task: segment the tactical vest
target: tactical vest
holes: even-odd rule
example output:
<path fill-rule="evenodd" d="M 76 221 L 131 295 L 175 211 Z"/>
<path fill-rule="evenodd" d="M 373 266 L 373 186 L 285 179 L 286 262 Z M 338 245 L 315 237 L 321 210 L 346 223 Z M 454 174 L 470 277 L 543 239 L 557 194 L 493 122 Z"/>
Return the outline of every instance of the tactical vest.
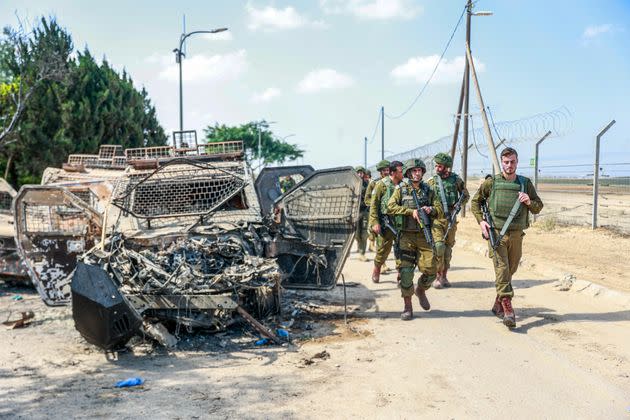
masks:
<path fill-rule="evenodd" d="M 401 189 L 401 206 L 415 210 L 417 207 L 412 194 L 412 185 L 410 181 L 409 183 L 403 183 L 399 184 Z M 405 216 L 395 221 L 397 229 L 401 229 L 405 231 L 420 231 L 420 227 L 416 220 L 411 216 Z M 431 188 L 425 183 L 421 181 L 419 189 L 416 192 L 420 206 L 420 207 L 427 206 L 431 206 Z"/>
<path fill-rule="evenodd" d="M 395 190 L 396 186 L 389 177 L 382 178 L 382 181 L 385 186 L 385 190 L 381 198 L 380 207 L 380 215 L 387 215 L 388 211 L 387 208 L 387 204 L 392 195 Z M 402 215 L 397 215 L 395 216 L 390 216 L 390 219 L 395 226 L 399 226 L 402 225 Z"/>
<path fill-rule="evenodd" d="M 360 212 L 366 212 L 368 208 L 368 207 L 364 202 L 364 196 L 368 185 L 368 181 L 362 180 L 360 196 Z"/>
<path fill-rule="evenodd" d="M 458 200 L 459 196 L 457 189 L 457 175 L 452 173 L 446 178 L 442 178 L 441 181 L 443 186 L 445 198 L 449 209 L 451 209 L 455 205 Z M 442 203 L 442 196 L 440 190 L 440 184 L 438 180 L 439 175 L 434 175 L 434 189 L 440 200 Z"/>
<path fill-rule="evenodd" d="M 526 191 L 526 187 L 528 179 L 519 175 L 515 181 L 507 181 L 500 174 L 493 177 L 493 183 L 489 199 L 489 209 L 495 225 L 495 228 L 502 229 L 506 222 L 515 202 L 518 200 L 519 191 Z M 526 206 L 521 204 L 514 218 L 508 228 L 509 231 L 516 230 L 525 230 L 529 225 L 528 216 L 529 212 Z"/>

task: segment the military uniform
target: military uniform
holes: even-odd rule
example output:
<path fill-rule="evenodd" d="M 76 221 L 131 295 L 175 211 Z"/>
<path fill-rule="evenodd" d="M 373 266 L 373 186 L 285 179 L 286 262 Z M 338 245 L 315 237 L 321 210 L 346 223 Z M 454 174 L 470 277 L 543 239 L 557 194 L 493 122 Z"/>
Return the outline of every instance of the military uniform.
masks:
<path fill-rule="evenodd" d="M 387 204 L 389 199 L 393 194 L 396 186 L 388 175 L 377 182 L 372 195 L 372 204 L 370 208 L 368 224 L 370 231 L 374 225 L 379 224 L 381 229 L 381 233 L 377 242 L 378 247 L 374 261 L 375 267 L 382 267 L 387 259 L 396 239 L 395 235 L 381 223 L 383 217 L 387 217 Z M 395 267 L 399 268 L 400 262 L 397 258 Z"/>
<path fill-rule="evenodd" d="M 487 203 L 489 211 L 494 223 L 495 232 L 498 239 L 501 232 L 504 232 L 495 251 L 489 246 L 489 255 L 494 263 L 496 295 L 493 313 L 504 315 L 506 300 L 513 318 L 513 311 L 511 307 L 511 299 L 514 293 L 511 281 L 513 275 L 517 270 L 522 253 L 522 243 L 524 232 L 529 226 L 529 212 L 537 214 L 543 209 L 543 204 L 530 179 L 519 175 L 514 181 L 507 180 L 502 173 L 485 180 L 471 201 L 471 211 L 479 224 L 483 219 L 483 214 L 480 207 L 483 202 Z M 522 203 L 517 206 L 519 192 L 524 192 L 528 194 L 530 199 L 529 207 Z M 507 326 L 514 326 L 514 320 L 503 319 Z M 515 213 L 509 225 L 508 223 L 511 213 Z"/>
<path fill-rule="evenodd" d="M 369 214 L 372 202 L 373 197 L 373 193 L 376 183 L 380 180 L 371 179 L 368 184 L 365 191 L 363 199 L 364 203 L 368 208 L 368 214 Z M 367 238 L 370 243 L 370 251 L 374 251 L 374 242 L 378 240 L 377 237 L 371 229 L 368 220 L 367 229 Z M 369 215 L 368 218 L 369 221 Z"/>
<path fill-rule="evenodd" d="M 463 208 L 471 196 L 465 186 L 464 182 L 457 174 L 451 173 L 444 178 L 437 174 L 430 178 L 427 182 L 435 192 L 437 198 L 441 203 L 444 210 L 444 217 L 436 220 L 433 226 L 433 233 L 435 240 L 435 249 L 438 277 L 434 283 L 434 287 L 438 288 L 450 286 L 446 274 L 450 266 L 457 228 L 457 220 L 452 226 L 446 238 L 444 236 L 448 227 L 448 219 L 453 214 L 455 205 L 459 201 L 460 193 L 464 195 L 461 205 Z M 435 158 L 436 163 L 444 164 L 447 168 L 452 166 L 452 160 L 450 156 L 440 152 Z"/>
<path fill-rule="evenodd" d="M 360 255 L 359 258 L 365 261 L 366 259 L 365 254 L 367 242 L 367 233 L 368 211 L 368 207 L 365 203 L 364 197 L 368 182 L 362 179 L 362 183 L 360 195 L 360 207 L 359 216 L 357 222 L 355 237 L 357 242 L 358 251 Z M 354 171 L 361 172 L 359 171 L 365 172 L 364 167 L 356 167 Z"/>
<path fill-rule="evenodd" d="M 405 319 L 411 319 L 412 315 L 410 303 L 410 298 L 414 293 L 413 282 L 414 270 L 417 265 L 421 274 L 415 292 L 423 309 L 428 310 L 430 306 L 424 292 L 431 287 L 436 274 L 436 265 L 432 248 L 427 241 L 419 224 L 413 217 L 414 212 L 417 208 L 412 191 L 416 192 L 420 207 L 426 206 L 431 207 L 430 219 L 444 217 L 441 204 L 435 198 L 434 192 L 427 184 L 422 181 L 415 187 L 410 179 L 404 179 L 395 189 L 387 204 L 387 210 L 389 215 L 394 217 L 394 222 L 400 233 L 399 245 L 400 253 L 400 280 L 401 294 L 405 302 L 405 309 L 400 318 Z M 414 159 L 405 163 L 404 172 L 406 173 L 410 169 L 419 167 L 426 171 L 424 164 L 420 159 Z"/>

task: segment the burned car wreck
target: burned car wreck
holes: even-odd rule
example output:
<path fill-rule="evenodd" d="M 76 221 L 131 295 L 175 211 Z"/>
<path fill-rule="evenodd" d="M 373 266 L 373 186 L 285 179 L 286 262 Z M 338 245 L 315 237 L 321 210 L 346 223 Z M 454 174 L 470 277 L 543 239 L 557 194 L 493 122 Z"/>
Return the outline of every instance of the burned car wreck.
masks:
<path fill-rule="evenodd" d="M 174 345 L 174 336 L 181 328 L 220 331 L 242 317 L 263 335 L 276 339 L 258 320 L 280 311 L 281 288 L 331 289 L 335 286 L 350 249 L 360 201 L 360 181 L 350 167 L 314 171 L 309 167 L 268 168 L 262 171 L 255 182 L 239 141 L 197 146 L 197 150 L 179 154 L 175 148 L 165 148 L 157 156 L 134 158 L 125 150 L 128 165 L 123 174 L 115 180 L 108 207 L 101 213 L 75 199 L 70 191 L 58 186 L 56 198 L 48 203 L 49 218 L 62 203 L 67 208 L 59 217 L 67 222 L 80 214 L 82 218 L 56 231 L 65 234 L 66 241 L 57 241 L 56 245 L 68 251 L 79 236 L 86 250 L 77 256 L 76 269 L 66 277 L 48 281 L 48 291 L 55 289 L 57 294 L 45 294 L 48 304 L 71 303 L 76 328 L 90 342 L 106 350 L 116 349 L 137 334 L 149 335 L 165 345 Z M 28 200 L 16 200 L 16 212 L 22 213 L 17 228 L 27 234 L 29 223 Z M 288 174 L 298 174 L 299 182 L 284 192 L 278 189 L 278 180 Z M 55 235 L 40 233 L 36 239 L 42 243 Z M 75 228 L 73 240 L 68 236 L 69 226 Z M 23 240 L 23 249 L 28 249 L 28 240 Z"/>
<path fill-rule="evenodd" d="M 29 281 L 28 274 L 22 262 L 15 243 L 14 236 L 14 218 L 11 205 L 16 192 L 4 179 L 0 178 L 0 278 L 11 283 L 23 284 Z"/>

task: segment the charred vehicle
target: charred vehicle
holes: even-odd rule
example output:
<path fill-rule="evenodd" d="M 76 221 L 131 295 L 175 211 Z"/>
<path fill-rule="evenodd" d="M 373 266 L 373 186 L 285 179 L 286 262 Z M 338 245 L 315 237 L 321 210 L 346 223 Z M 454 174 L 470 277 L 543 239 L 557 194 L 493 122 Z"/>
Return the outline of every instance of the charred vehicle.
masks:
<path fill-rule="evenodd" d="M 102 145 L 98 155 L 70 155 L 62 168 L 47 168 L 43 173 L 41 185 L 25 185 L 18 192 L 14 201 L 15 231 L 15 243 L 26 267 L 28 275 L 46 304 L 52 305 L 68 304 L 70 296 L 70 274 L 75 270 L 77 257 L 90 248 L 100 239 L 102 215 L 113 192 L 114 180 L 123 173 L 127 165 L 120 145 Z"/>
<path fill-rule="evenodd" d="M 240 316 L 249 322 L 263 334 L 270 334 L 256 319 L 278 311 L 281 287 L 327 290 L 334 287 L 349 252 L 360 201 L 360 181 L 350 167 L 314 171 L 309 167 L 270 168 L 261 172 L 256 182 L 244 157 L 241 142 L 203 144 L 182 154 L 176 148 L 125 150 L 128 167 L 116 181 L 109 205 L 103 214 L 81 204 L 68 190 L 61 188 L 49 207 L 67 209 L 58 216 L 61 220 L 71 207 L 73 216 L 81 215 L 81 220 L 59 229 L 56 233 L 74 231 L 63 239 L 68 253 L 78 237 L 83 238 L 83 251 L 72 275 L 50 281 L 59 293 L 47 295 L 49 304 L 72 302 L 75 326 L 88 341 L 105 349 L 114 349 L 142 331 L 169 346 L 174 340 L 167 330 L 200 328 L 212 331 L 225 329 Z M 16 211 L 24 215 L 17 228 L 28 234 L 30 225 L 35 223 L 28 211 L 29 201 L 16 201 Z M 291 175 L 300 181 L 283 192 L 278 181 Z M 53 239 L 48 233 L 37 238 L 40 242 Z"/>
<path fill-rule="evenodd" d="M 12 208 L 12 201 L 16 194 L 15 190 L 3 179 L 0 178 L 0 278 L 15 283 L 26 284 L 29 280 L 28 274 L 23 264 L 15 243 L 14 236 L 14 220 Z"/>

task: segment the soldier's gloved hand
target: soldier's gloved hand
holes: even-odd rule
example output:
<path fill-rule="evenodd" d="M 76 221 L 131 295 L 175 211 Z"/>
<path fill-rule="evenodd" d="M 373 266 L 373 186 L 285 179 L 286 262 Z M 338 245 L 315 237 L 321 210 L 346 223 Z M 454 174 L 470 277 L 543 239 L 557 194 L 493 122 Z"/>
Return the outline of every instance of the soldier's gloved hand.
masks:
<path fill-rule="evenodd" d="M 487 222 L 482 220 L 479 224 L 481 229 L 482 235 L 485 239 L 489 239 L 489 232 L 490 226 Z"/>
<path fill-rule="evenodd" d="M 531 204 L 531 200 L 528 194 L 523 192 L 519 192 L 519 196 L 518 197 L 519 201 L 527 206 L 528 206 Z"/>
<path fill-rule="evenodd" d="M 375 234 L 380 235 L 381 233 L 381 229 L 380 224 L 376 224 L 372 226 L 372 230 Z"/>

